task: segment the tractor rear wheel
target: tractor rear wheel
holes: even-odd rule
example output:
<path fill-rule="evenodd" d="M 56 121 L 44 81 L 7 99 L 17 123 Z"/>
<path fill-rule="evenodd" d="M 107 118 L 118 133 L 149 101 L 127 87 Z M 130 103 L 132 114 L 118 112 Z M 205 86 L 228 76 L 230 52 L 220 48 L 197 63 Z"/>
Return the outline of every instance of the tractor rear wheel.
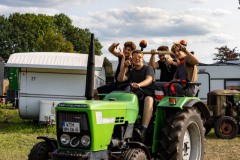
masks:
<path fill-rule="evenodd" d="M 215 133 L 218 138 L 228 139 L 232 139 L 236 137 L 238 132 L 238 126 L 237 121 L 232 117 L 228 116 L 224 116 L 222 117 L 221 117 L 216 121 L 214 125 L 214 129 Z"/>
<path fill-rule="evenodd" d="M 125 160 L 146 160 L 148 159 L 146 154 L 145 151 L 139 148 L 132 148 L 128 150 L 124 153 L 123 158 Z"/>
<path fill-rule="evenodd" d="M 28 156 L 28 160 L 46 160 L 50 159 L 49 155 L 48 154 L 48 150 L 46 142 L 40 142 L 36 144 L 35 144 L 31 150 L 29 155 Z"/>
<path fill-rule="evenodd" d="M 193 107 L 189 108 L 185 108 L 185 109 L 178 112 L 173 116 L 171 116 L 167 119 L 166 120 L 166 124 L 162 131 L 163 134 L 161 138 L 160 147 L 159 153 L 160 159 L 167 160 L 172 159 L 195 160 L 202 160 L 204 157 L 204 134 L 205 130 L 203 126 L 203 122 L 201 118 L 200 114 L 197 108 Z"/>

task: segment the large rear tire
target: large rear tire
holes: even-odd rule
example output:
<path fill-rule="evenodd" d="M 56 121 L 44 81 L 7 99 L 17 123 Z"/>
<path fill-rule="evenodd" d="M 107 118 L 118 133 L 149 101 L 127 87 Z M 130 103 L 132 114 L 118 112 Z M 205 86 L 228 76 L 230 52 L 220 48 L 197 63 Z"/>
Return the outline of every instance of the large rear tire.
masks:
<path fill-rule="evenodd" d="M 50 157 L 48 153 L 48 150 L 46 142 L 40 142 L 36 144 L 35 144 L 31 150 L 29 155 L 28 156 L 28 160 L 46 160 L 50 159 Z"/>
<path fill-rule="evenodd" d="M 145 151 L 139 148 L 132 148 L 128 150 L 124 153 L 123 158 L 125 160 L 146 160 L 148 159 L 146 154 Z"/>
<path fill-rule="evenodd" d="M 200 114 L 197 108 L 193 107 L 189 108 L 185 108 L 185 109 L 178 112 L 173 116 L 169 117 L 166 121 L 167 124 L 165 126 L 162 131 L 163 134 L 161 138 L 160 147 L 160 154 L 159 152 L 160 159 L 167 160 L 203 160 L 204 158 L 204 136 L 205 130 L 203 126 L 203 122 L 201 118 Z"/>
<path fill-rule="evenodd" d="M 222 117 L 221 117 L 216 121 L 214 125 L 214 129 L 215 133 L 218 138 L 228 139 L 232 139 L 236 137 L 238 132 L 238 126 L 237 121 L 232 117 L 228 116 L 224 116 Z"/>

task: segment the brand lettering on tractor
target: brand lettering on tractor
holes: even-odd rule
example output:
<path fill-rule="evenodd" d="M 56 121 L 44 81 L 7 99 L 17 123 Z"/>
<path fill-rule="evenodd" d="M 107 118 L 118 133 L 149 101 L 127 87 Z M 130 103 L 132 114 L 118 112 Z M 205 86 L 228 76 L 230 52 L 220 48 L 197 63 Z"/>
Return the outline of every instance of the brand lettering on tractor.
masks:
<path fill-rule="evenodd" d="M 102 112 L 96 112 L 96 118 L 97 124 L 107 124 L 114 123 L 115 122 L 115 118 L 103 118 L 102 116 Z"/>
<path fill-rule="evenodd" d="M 60 107 L 64 107 L 77 108 L 86 108 L 89 106 L 86 104 L 69 104 L 63 103 L 59 103 L 58 106 Z"/>

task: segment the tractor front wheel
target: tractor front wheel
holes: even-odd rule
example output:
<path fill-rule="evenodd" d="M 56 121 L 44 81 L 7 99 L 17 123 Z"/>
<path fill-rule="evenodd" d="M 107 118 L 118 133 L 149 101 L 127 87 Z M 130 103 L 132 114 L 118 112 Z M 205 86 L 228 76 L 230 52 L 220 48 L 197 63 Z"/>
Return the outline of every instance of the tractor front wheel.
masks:
<path fill-rule="evenodd" d="M 214 125 L 214 129 L 215 133 L 218 138 L 228 139 L 232 139 L 236 137 L 238 132 L 238 126 L 237 121 L 232 117 L 228 116 L 224 116 L 222 117 L 221 117 L 216 121 Z"/>
<path fill-rule="evenodd" d="M 46 160 L 50 159 L 49 155 L 48 154 L 48 150 L 46 142 L 40 142 L 36 144 L 35 144 L 31 150 L 29 155 L 28 156 L 28 160 Z"/>
<path fill-rule="evenodd" d="M 124 153 L 123 158 L 125 160 L 146 160 L 148 159 L 146 154 L 145 151 L 139 148 L 132 148 L 128 150 Z"/>
<path fill-rule="evenodd" d="M 198 160 L 202 160 L 204 157 L 204 133 L 205 131 L 203 126 L 203 122 L 201 118 L 200 114 L 197 108 L 193 107 L 189 108 L 185 108 L 185 109 L 178 112 L 174 115 L 166 119 L 166 124 L 164 128 L 162 130 L 162 134 L 159 153 L 160 159 L 166 160 L 171 159 Z"/>

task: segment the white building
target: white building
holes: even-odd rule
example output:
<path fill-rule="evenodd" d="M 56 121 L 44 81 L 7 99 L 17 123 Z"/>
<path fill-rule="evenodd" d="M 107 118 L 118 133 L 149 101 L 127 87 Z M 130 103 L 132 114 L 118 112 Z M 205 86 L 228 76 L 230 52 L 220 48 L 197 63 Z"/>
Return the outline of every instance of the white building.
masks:
<path fill-rule="evenodd" d="M 233 89 L 240 90 L 240 61 L 228 61 L 228 62 L 216 64 L 199 64 L 198 67 L 198 79 L 200 83 L 201 81 L 200 91 L 198 97 L 204 100 L 208 99 L 207 98 L 207 93 L 210 91 L 218 89 Z"/>
<path fill-rule="evenodd" d="M 41 112 L 41 104 L 46 105 L 50 105 L 50 110 L 58 104 L 59 102 L 69 100 L 77 100 L 85 98 L 85 92 L 86 76 L 88 56 L 87 54 L 68 53 L 48 52 L 31 52 L 27 53 L 16 53 L 11 55 L 9 59 L 5 65 L 5 67 L 15 67 L 19 68 L 18 78 L 19 82 L 18 101 L 19 99 L 19 112 L 21 117 L 24 118 L 34 120 L 38 120 L 43 117 L 39 117 L 39 113 Z M 106 78 L 105 73 L 103 66 L 104 56 L 95 56 L 95 88 L 105 83 Z"/>

